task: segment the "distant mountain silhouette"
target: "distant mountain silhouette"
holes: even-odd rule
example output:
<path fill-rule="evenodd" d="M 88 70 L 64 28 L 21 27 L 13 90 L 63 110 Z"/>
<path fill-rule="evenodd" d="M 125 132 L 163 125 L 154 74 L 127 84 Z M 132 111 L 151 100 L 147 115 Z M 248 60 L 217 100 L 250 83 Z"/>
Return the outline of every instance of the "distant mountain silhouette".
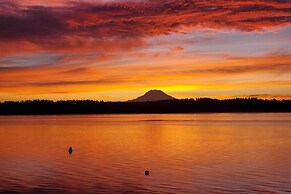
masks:
<path fill-rule="evenodd" d="M 160 90 L 151 90 L 147 92 L 144 95 L 132 100 L 129 101 L 132 102 L 144 102 L 157 101 L 170 100 L 174 100 L 175 98 L 171 96 L 167 95 L 167 94 Z"/>

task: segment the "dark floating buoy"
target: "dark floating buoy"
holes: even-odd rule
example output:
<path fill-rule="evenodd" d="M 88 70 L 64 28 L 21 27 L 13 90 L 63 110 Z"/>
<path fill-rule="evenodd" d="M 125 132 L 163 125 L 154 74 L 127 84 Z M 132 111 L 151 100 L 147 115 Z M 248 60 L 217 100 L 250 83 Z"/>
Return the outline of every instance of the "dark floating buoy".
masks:
<path fill-rule="evenodd" d="M 68 150 L 68 151 L 71 155 L 73 150 L 71 146 Z"/>
<path fill-rule="evenodd" d="M 146 176 L 150 175 L 149 174 L 149 170 L 146 170 L 145 173 Z"/>

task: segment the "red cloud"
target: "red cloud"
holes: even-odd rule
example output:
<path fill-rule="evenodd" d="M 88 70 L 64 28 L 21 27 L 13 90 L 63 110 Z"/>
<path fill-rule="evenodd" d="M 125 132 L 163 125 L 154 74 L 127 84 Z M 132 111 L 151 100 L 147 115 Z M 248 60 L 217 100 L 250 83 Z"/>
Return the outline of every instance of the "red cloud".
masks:
<path fill-rule="evenodd" d="M 0 52 L 10 52 L 3 49 L 8 47 L 7 44 L 20 41 L 30 45 L 29 49 L 33 48 L 47 50 L 69 50 L 73 49 L 82 50 L 99 50 L 105 47 L 109 50 L 127 47 L 128 41 L 132 47 L 143 44 L 142 38 L 181 32 L 184 28 L 194 29 L 196 28 L 233 29 L 244 31 L 257 31 L 266 28 L 273 28 L 291 24 L 291 4 L 289 0 L 197 0 L 167 0 L 163 1 L 151 0 L 146 1 L 132 2 L 113 1 L 106 3 L 81 3 L 75 2 L 70 4 L 65 1 L 53 1 L 59 6 L 32 6 L 31 0 L 28 6 L 21 5 L 14 3 L 1 3 L 0 8 L 0 41 L 1 45 Z"/>

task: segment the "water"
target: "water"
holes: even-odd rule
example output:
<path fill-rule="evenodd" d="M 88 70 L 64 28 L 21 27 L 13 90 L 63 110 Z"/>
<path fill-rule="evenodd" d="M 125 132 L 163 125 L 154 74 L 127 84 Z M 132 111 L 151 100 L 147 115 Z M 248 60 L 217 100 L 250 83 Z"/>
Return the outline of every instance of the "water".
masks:
<path fill-rule="evenodd" d="M 39 116 L 0 116 L 0 192 L 20 192 L 24 193 L 35 192 L 60 193 L 68 192 L 79 193 L 220 193 L 282 193 L 291 192 L 291 113 L 285 113 L 267 114 L 256 113 L 252 114 L 193 114 L 139 115 L 93 115 Z M 67 151 L 71 145 L 74 151 L 71 156 Z M 144 171 L 149 170 L 151 175 L 145 176 Z"/>

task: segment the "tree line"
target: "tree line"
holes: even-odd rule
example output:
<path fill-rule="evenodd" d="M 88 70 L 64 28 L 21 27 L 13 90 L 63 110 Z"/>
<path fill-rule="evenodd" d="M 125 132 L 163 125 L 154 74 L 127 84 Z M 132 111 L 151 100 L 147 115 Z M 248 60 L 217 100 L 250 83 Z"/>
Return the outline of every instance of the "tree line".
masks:
<path fill-rule="evenodd" d="M 129 113 L 127 114 L 136 113 L 187 113 L 220 112 L 291 112 L 291 100 L 266 100 L 254 98 L 243 98 L 227 99 L 223 100 L 206 98 L 197 98 L 195 99 L 167 100 L 168 101 L 141 102 L 109 102 L 89 100 L 74 100 L 62 101 L 40 100 L 16 101 L 6 101 L 0 103 L 0 115 L 27 115 L 50 114 L 114 114 Z"/>

